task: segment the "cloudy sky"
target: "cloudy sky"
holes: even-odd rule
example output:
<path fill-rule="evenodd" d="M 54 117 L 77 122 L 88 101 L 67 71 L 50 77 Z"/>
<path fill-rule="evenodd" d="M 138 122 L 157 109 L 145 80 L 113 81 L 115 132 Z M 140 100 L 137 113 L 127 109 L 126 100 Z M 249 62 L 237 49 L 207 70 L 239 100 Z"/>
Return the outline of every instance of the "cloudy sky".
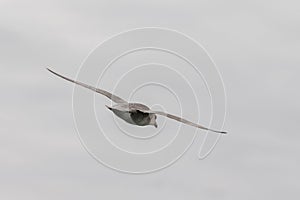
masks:
<path fill-rule="evenodd" d="M 100 199 L 202 199 L 295 199 L 300 197 L 299 170 L 299 143 L 300 95 L 299 90 L 300 56 L 300 20 L 299 3 L 295 1 L 273 1 L 269 0 L 257 1 L 146 1 L 30 1 L 0 0 L 0 7 L 0 111 L 0 189 L 0 199 Z M 55 78 L 46 71 L 45 67 L 51 66 L 58 71 L 71 77 L 75 77 L 80 65 L 87 56 L 99 43 L 120 32 L 135 28 L 152 26 L 174 29 L 189 35 L 204 46 L 218 67 L 225 83 L 227 98 L 227 114 L 224 128 L 231 133 L 222 138 L 210 156 L 203 160 L 197 160 L 198 141 L 176 164 L 158 172 L 144 175 L 133 175 L 120 173 L 103 166 L 90 156 L 82 146 L 78 138 L 73 120 L 72 101 L 73 86 Z"/>

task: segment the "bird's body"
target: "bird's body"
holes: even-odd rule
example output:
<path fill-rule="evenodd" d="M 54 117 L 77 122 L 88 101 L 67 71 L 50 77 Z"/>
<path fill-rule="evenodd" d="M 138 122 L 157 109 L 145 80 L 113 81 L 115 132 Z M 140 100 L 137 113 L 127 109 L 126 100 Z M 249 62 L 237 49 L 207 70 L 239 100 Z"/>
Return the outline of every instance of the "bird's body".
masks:
<path fill-rule="evenodd" d="M 142 112 L 138 109 L 149 110 L 151 110 L 147 106 L 140 103 L 119 103 L 109 107 L 111 106 L 105 106 L 110 110 L 114 113 L 114 114 L 128 123 L 135 125 L 142 126 L 150 125 L 152 118 L 155 118 L 155 114 L 153 114 Z M 157 126 L 157 124 L 154 124 L 154 126 Z"/>
<path fill-rule="evenodd" d="M 226 132 L 209 129 L 203 126 L 192 122 L 180 117 L 160 111 L 154 111 L 145 105 L 140 103 L 130 103 L 117 96 L 110 93 L 104 90 L 90 86 L 86 84 L 70 79 L 55 72 L 49 69 L 48 70 L 52 73 L 66 80 L 76 84 L 105 96 L 117 104 L 110 106 L 105 106 L 110 110 L 117 116 L 125 121 L 130 124 L 141 126 L 145 126 L 150 125 L 157 127 L 157 123 L 156 120 L 158 115 L 164 116 L 169 118 L 183 123 L 194 127 L 219 133 L 225 134 Z"/>

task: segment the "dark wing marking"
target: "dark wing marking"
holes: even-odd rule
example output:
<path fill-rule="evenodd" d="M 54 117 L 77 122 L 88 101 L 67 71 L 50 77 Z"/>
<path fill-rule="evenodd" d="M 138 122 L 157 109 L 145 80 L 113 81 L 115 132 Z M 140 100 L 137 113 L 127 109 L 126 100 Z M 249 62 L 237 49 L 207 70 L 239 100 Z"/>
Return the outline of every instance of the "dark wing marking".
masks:
<path fill-rule="evenodd" d="M 180 117 L 170 114 L 159 111 L 145 110 L 139 110 L 146 113 L 151 113 L 161 115 L 169 118 L 183 123 L 198 128 L 211 131 L 218 133 L 226 134 L 227 132 L 222 131 L 218 131 L 210 129 L 198 124 L 192 122 Z"/>
<path fill-rule="evenodd" d="M 47 69 L 47 70 L 59 77 L 60 77 L 66 80 L 81 86 L 85 88 L 89 89 L 93 91 L 103 95 L 110 99 L 114 102 L 119 103 L 127 103 L 126 101 L 121 98 L 106 91 L 98 88 L 93 87 L 83 83 L 70 79 L 57 73 L 53 71 L 48 68 Z"/>

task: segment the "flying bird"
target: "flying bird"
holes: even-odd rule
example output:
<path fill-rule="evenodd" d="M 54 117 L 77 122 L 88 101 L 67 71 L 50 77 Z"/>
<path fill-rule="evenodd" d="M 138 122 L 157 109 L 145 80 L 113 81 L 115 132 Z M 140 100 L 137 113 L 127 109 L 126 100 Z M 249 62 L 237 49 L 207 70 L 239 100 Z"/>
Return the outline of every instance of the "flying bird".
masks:
<path fill-rule="evenodd" d="M 127 123 L 139 126 L 144 126 L 151 125 L 157 128 L 158 126 L 156 120 L 158 115 L 163 116 L 194 127 L 205 130 L 212 131 L 218 133 L 224 134 L 228 133 L 224 131 L 219 131 L 210 129 L 198 124 L 192 122 L 183 118 L 170 114 L 160 111 L 156 111 L 152 110 L 144 104 L 138 103 L 130 103 L 119 97 L 111 93 L 101 89 L 88 85 L 84 83 L 73 80 L 57 73 L 48 68 L 47 69 L 48 71 L 61 78 L 88 89 L 100 94 L 104 95 L 112 101 L 116 103 L 115 105 L 111 106 L 105 106 L 110 110 L 117 116 L 127 122 Z"/>

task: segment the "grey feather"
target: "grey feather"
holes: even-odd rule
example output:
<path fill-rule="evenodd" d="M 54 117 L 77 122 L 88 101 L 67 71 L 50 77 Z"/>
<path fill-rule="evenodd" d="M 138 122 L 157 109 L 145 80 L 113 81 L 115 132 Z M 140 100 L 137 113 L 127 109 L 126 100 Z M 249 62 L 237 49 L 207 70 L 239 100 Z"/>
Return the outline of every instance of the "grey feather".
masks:
<path fill-rule="evenodd" d="M 81 86 L 86 88 L 103 95 L 110 99 L 114 102 L 119 103 L 127 103 L 126 101 L 121 98 L 106 91 L 98 88 L 96 88 L 92 86 L 82 83 L 78 81 L 73 80 L 57 73 L 53 71 L 48 68 L 46 69 L 55 75 L 66 80 Z"/>

